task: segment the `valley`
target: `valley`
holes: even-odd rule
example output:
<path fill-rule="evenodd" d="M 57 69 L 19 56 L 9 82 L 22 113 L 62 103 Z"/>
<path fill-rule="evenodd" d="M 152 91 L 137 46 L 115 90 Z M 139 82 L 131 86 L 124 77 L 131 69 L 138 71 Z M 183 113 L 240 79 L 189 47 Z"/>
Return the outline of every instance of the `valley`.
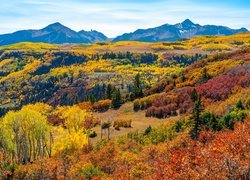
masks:
<path fill-rule="evenodd" d="M 250 133 L 249 129 L 250 87 L 250 33 L 246 32 L 227 36 L 200 36 L 174 41 L 144 42 L 133 41 L 77 43 L 63 44 L 35 42 L 22 42 L 8 45 L 0 46 L 0 178 L 7 179 L 170 179 L 186 179 L 202 177 L 209 179 L 221 178 L 226 179 L 229 175 L 237 179 L 243 179 L 249 176 L 249 141 Z"/>
<path fill-rule="evenodd" d="M 1 0 L 0 9 L 0 180 L 217 180 L 250 180 L 250 25 L 249 21 L 250 9 L 250 0 L 236 0 L 183 0 L 179 1 L 167 0 L 22 0 Z"/>

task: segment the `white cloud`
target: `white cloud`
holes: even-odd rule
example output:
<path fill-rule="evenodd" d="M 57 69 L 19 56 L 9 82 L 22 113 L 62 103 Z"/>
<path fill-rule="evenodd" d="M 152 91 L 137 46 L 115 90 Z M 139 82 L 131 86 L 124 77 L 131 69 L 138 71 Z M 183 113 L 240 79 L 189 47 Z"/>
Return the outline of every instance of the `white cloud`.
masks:
<path fill-rule="evenodd" d="M 26 1 L 22 2 L 23 4 L 32 5 L 56 5 L 56 3 L 55 2 L 43 1 Z"/>

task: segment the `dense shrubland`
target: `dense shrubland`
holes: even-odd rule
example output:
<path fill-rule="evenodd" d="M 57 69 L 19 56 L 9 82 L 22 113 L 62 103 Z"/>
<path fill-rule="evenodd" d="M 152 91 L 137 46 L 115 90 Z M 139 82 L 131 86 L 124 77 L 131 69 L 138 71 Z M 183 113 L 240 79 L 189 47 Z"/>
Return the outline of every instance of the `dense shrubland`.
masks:
<path fill-rule="evenodd" d="M 153 94 L 154 99 L 145 97 L 145 99 L 150 99 L 147 107 L 146 116 L 152 116 L 160 118 L 163 118 L 180 114 L 190 113 L 193 103 L 190 97 L 191 92 L 196 89 L 198 94 L 201 96 L 205 106 L 208 106 L 213 103 L 223 102 L 232 96 L 248 89 L 249 90 L 250 81 L 249 72 L 249 61 L 248 57 L 249 53 L 249 48 L 247 49 L 239 50 L 238 53 L 235 52 L 222 55 L 214 55 L 205 60 L 197 62 L 182 70 L 180 74 L 164 79 L 156 85 L 145 92 L 146 95 Z M 134 101 L 135 110 L 141 109 L 140 105 L 144 99 Z M 249 95 L 243 98 L 245 102 L 249 102 Z M 155 94 L 155 93 L 163 92 L 160 94 Z M 234 100 L 235 103 L 239 98 Z"/>
<path fill-rule="evenodd" d="M 194 106 L 192 116 L 155 128 L 149 127 L 143 132 L 134 132 L 110 141 L 103 140 L 94 145 L 88 144 L 89 145 L 79 144 L 83 138 L 78 134 L 64 136 L 60 141 L 61 144 L 65 144 L 63 149 L 57 146 L 60 153 L 56 153 L 50 158 L 41 158 L 31 163 L 20 165 L 5 166 L 2 162 L 2 177 L 13 177 L 12 173 L 14 170 L 14 178 L 24 178 L 28 179 L 37 178 L 50 178 L 54 179 L 63 178 L 72 178 L 76 179 L 85 178 L 111 178 L 115 179 L 124 178 L 141 178 L 150 177 L 156 179 L 175 177 L 177 178 L 196 177 L 205 177 L 209 178 L 224 177 L 226 178 L 231 177 L 244 178 L 249 176 L 249 162 L 248 164 L 249 157 L 248 153 L 249 149 L 248 139 L 249 135 L 249 118 L 245 105 L 240 100 L 226 114 L 220 117 L 208 112 L 200 112 L 199 134 L 196 141 L 192 140 L 189 134 L 195 127 L 196 106 Z M 70 131 L 77 132 L 75 128 L 69 122 L 65 132 Z M 123 120 L 117 120 L 116 125 L 129 125 Z M 72 119 L 77 118 L 74 115 Z M 6 156 L 0 156 L 2 159 Z M 81 138 L 80 142 L 78 138 Z"/>

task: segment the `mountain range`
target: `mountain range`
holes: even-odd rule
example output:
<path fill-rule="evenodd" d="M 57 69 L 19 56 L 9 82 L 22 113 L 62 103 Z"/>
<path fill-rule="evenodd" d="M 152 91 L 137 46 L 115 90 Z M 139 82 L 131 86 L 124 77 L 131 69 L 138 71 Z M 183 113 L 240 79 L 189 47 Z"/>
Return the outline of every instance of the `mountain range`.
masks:
<path fill-rule="evenodd" d="M 195 36 L 210 35 L 231 35 L 249 31 L 245 28 L 237 29 L 232 29 L 224 26 L 208 25 L 203 26 L 194 23 L 188 19 L 186 19 L 186 20 L 180 23 L 173 25 L 166 24 L 158 27 L 146 29 L 139 29 L 132 33 L 127 33 L 117 37 L 113 40 L 113 42 L 122 41 L 141 41 L 148 42 L 167 41 L 174 41 L 182 39 L 191 38 Z"/>
<path fill-rule="evenodd" d="M 8 34 L 0 35 L 0 45 L 4 45 L 16 43 L 21 42 L 42 42 L 55 44 L 72 43 L 92 43 L 98 41 L 106 41 L 107 37 L 103 34 L 99 32 L 93 30 L 89 31 L 84 31 L 84 30 L 77 32 L 57 22 L 39 30 L 24 30 L 15 32 L 11 34 Z"/>
<path fill-rule="evenodd" d="M 113 39 L 112 42 L 123 41 L 143 41 L 147 42 L 168 41 L 172 41 L 189 38 L 196 36 L 207 35 L 232 35 L 238 33 L 248 32 L 247 28 L 236 29 L 232 29 L 224 26 L 208 25 L 204 25 L 204 26 L 194 23 L 188 19 L 180 23 L 174 25 L 166 24 L 158 27 L 146 29 L 139 29 L 134 32 L 130 33 L 126 33 Z M 71 43 L 93 43 L 99 41 L 108 41 L 109 39 L 102 33 L 94 30 L 88 31 L 84 31 L 84 30 L 77 32 L 59 23 L 54 23 L 42 29 L 38 30 L 23 30 L 15 32 L 10 34 L 6 34 L 0 35 L 0 45 L 4 45 L 16 43 L 21 42 L 40 42 L 56 44 Z"/>

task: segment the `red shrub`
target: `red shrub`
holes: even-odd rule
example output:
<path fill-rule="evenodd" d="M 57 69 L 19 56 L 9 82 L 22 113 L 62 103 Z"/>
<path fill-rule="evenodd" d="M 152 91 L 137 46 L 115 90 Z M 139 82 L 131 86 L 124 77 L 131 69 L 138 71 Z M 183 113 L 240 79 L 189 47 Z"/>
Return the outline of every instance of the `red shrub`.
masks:
<path fill-rule="evenodd" d="M 233 68 L 226 73 L 212 79 L 205 83 L 198 86 L 197 85 L 197 90 L 199 94 L 203 97 L 211 99 L 215 101 L 225 100 L 231 94 L 233 90 L 240 88 L 244 88 L 249 86 L 250 84 L 250 74 L 249 69 L 250 71 L 250 65 L 249 65 L 245 67 L 237 67 Z"/>
<path fill-rule="evenodd" d="M 48 122 L 55 126 L 57 126 L 62 124 L 66 121 L 65 120 L 60 118 L 61 117 L 55 116 L 54 116 L 50 118 L 49 117 Z"/>

